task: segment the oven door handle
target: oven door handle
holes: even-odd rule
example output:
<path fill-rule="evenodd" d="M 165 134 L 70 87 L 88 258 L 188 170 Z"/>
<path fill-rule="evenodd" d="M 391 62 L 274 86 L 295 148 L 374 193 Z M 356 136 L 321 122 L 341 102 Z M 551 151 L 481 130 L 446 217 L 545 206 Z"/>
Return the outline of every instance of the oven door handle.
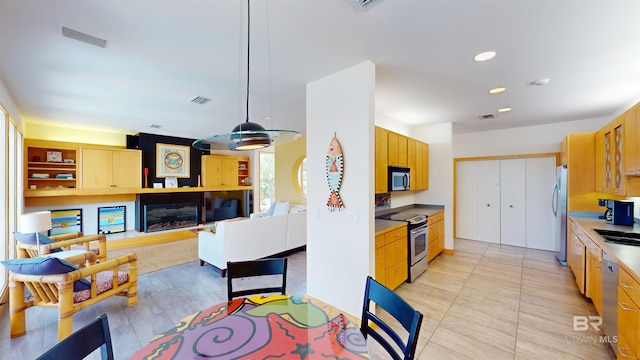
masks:
<path fill-rule="evenodd" d="M 409 232 L 413 235 L 425 232 L 427 229 L 427 225 L 424 225 Z"/>

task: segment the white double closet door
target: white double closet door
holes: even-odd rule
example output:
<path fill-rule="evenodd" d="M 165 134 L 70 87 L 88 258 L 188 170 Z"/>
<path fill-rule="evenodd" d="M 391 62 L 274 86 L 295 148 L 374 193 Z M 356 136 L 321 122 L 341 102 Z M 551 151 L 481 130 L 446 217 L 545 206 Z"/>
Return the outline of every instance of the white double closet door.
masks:
<path fill-rule="evenodd" d="M 555 180 L 555 157 L 534 157 L 513 159 L 458 161 L 456 174 L 456 237 L 495 243 L 547 250 L 554 250 L 553 235 L 554 219 L 550 204 L 550 196 Z"/>

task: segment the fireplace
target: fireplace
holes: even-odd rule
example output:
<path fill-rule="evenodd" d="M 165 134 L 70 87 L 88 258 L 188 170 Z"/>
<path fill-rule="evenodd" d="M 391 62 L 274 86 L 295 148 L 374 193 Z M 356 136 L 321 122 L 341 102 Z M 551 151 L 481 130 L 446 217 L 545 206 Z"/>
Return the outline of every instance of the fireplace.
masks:
<path fill-rule="evenodd" d="M 196 226 L 198 224 L 197 217 L 198 214 L 197 203 L 181 203 L 177 204 L 144 205 L 144 226 L 145 232 L 152 232 L 179 228 Z"/>
<path fill-rule="evenodd" d="M 200 222 L 202 203 L 202 193 L 167 193 L 165 194 L 138 194 L 136 204 L 136 230 L 142 232 L 151 232 L 181 228 L 197 226 Z"/>

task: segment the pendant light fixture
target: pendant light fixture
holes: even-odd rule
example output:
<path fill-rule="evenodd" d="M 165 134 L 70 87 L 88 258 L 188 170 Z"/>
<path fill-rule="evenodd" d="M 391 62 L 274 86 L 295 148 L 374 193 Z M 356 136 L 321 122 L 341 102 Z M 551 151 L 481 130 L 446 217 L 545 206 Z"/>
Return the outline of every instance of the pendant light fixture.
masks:
<path fill-rule="evenodd" d="M 196 140 L 192 145 L 195 148 L 201 150 L 232 150 L 236 151 L 251 150 L 255 150 L 292 141 L 301 137 L 300 133 L 294 130 L 268 130 L 259 124 L 249 121 L 250 57 L 250 0 L 247 0 L 247 68 L 246 91 L 246 116 L 245 121 L 234 127 L 230 133 L 218 134 Z"/>

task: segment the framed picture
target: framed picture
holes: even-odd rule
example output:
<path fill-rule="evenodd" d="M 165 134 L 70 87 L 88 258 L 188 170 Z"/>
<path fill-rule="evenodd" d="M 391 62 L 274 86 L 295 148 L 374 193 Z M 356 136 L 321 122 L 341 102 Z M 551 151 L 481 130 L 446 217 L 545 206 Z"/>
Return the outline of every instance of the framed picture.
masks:
<path fill-rule="evenodd" d="M 111 207 L 98 207 L 98 234 L 106 234 L 117 233 L 126 231 L 126 206 L 113 206 Z"/>
<path fill-rule="evenodd" d="M 49 235 L 57 235 L 80 232 L 82 231 L 82 209 L 65 209 L 61 210 L 51 210 L 51 219 L 52 227 L 49 231 Z"/>
<path fill-rule="evenodd" d="M 185 178 L 190 178 L 190 166 L 189 162 L 190 156 L 190 147 L 170 144 L 156 143 L 156 178 L 170 177 Z"/>

